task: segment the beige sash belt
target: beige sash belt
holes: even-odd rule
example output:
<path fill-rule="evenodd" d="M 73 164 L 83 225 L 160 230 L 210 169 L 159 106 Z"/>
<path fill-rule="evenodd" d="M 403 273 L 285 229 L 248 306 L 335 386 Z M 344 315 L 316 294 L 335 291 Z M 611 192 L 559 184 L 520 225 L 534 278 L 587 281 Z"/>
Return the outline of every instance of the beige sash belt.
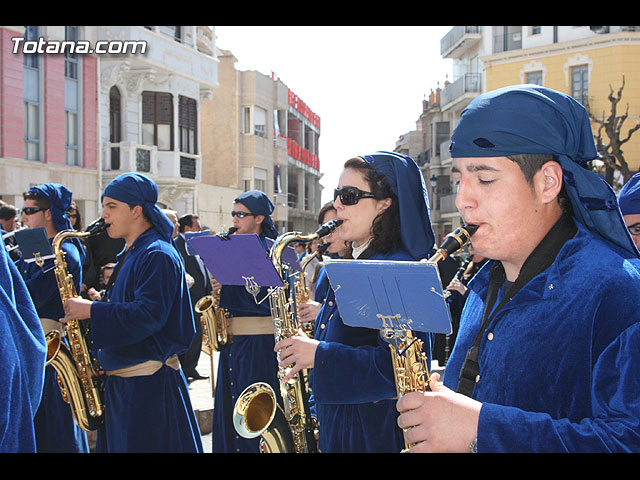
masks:
<path fill-rule="evenodd" d="M 274 326 L 272 318 L 269 316 L 263 316 L 261 317 L 232 317 L 229 326 L 229 332 L 233 335 L 251 335 L 270 334 L 274 334 Z"/>
<path fill-rule="evenodd" d="M 155 360 L 150 360 L 139 364 L 108 371 L 104 372 L 108 375 L 114 375 L 126 378 L 138 376 L 147 376 L 152 375 L 158 371 L 162 366 L 163 362 Z M 177 355 L 173 355 L 163 363 L 175 370 L 180 370 L 180 363 Z"/>
<path fill-rule="evenodd" d="M 65 333 L 64 324 L 55 320 L 47 318 L 40 318 L 40 319 L 45 335 L 54 330 L 56 330 L 63 334 Z"/>

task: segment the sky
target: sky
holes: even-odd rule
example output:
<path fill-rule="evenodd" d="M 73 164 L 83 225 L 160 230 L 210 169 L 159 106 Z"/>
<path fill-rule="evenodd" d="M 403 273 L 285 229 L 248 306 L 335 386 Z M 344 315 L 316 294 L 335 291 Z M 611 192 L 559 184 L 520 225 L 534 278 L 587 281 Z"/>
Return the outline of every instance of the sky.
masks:
<path fill-rule="evenodd" d="M 236 70 L 255 70 L 270 76 L 272 72 L 315 113 L 321 117 L 319 144 L 320 171 L 323 175 L 320 182 L 323 186 L 322 204 L 330 200 L 344 162 L 353 156 L 372 153 L 378 150 L 393 150 L 400 136 L 416 128 L 416 123 L 422 111 L 422 100 L 446 80 L 452 81 L 452 60 L 440 56 L 440 39 L 453 27 L 449 26 L 216 26 L 216 47 L 230 51 L 237 59 Z"/>

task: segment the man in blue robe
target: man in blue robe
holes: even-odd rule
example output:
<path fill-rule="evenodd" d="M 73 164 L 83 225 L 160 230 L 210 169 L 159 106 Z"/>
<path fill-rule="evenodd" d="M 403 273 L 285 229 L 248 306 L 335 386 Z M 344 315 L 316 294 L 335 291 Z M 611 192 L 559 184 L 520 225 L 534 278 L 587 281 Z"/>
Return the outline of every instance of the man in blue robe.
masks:
<path fill-rule="evenodd" d="M 519 84 L 477 96 L 462 115 L 450 141 L 454 175 L 458 188 L 456 203 L 465 222 L 479 226 L 471 239 L 476 252 L 491 260 L 474 276 L 462 315 L 458 336 L 441 385 L 435 377 L 431 392 L 406 395 L 398 401 L 399 423 L 414 451 L 485 452 L 640 452 L 640 313 L 636 312 L 640 299 L 640 263 L 637 250 L 624 224 L 613 189 L 587 167 L 597 155 L 586 109 L 569 96 L 540 86 Z"/>
<path fill-rule="evenodd" d="M 124 238 L 127 247 L 118 255 L 114 282 L 108 290 L 106 301 L 94 302 L 79 298 L 65 302 L 65 321 L 70 318 L 90 318 L 93 341 L 99 363 L 105 371 L 104 379 L 105 399 L 105 423 L 98 431 L 96 452 L 152 452 L 191 453 L 202 452 L 201 436 L 190 399 L 187 383 L 179 364 L 178 355 L 187 350 L 195 334 L 195 327 L 183 262 L 172 240 L 173 224 L 156 205 L 158 191 L 156 183 L 142 174 L 126 173 L 117 177 L 108 184 L 103 194 L 103 217 L 107 225 L 110 238 Z"/>
<path fill-rule="evenodd" d="M 232 414 L 237 398 L 245 388 L 259 381 L 269 383 L 275 392 L 279 392 L 279 384 L 277 378 L 278 367 L 275 354 L 273 350 L 275 341 L 267 288 L 263 286 L 255 296 L 243 286 L 223 285 L 214 280 L 213 285 L 214 291 L 220 289 L 220 306 L 228 311 L 231 316 L 229 327 L 233 341 L 223 347 L 220 352 L 214 401 L 214 411 L 212 441 L 212 453 L 258 453 L 260 438 L 243 438 L 236 432 L 232 422 Z M 257 234 L 264 248 L 268 250 L 267 238 L 275 239 L 278 233 L 270 216 L 275 207 L 263 191 L 252 190 L 240 194 L 234 201 L 232 215 L 233 226 L 237 228 L 236 234 Z"/>
<path fill-rule="evenodd" d="M 70 406 L 63 399 L 57 380 L 57 374 L 52 366 L 47 366 L 42 400 L 35 418 L 35 427 L 38 452 L 57 453 L 89 453 L 87 434 L 75 423 Z M 32 187 L 23 195 L 24 201 L 21 217 L 22 224 L 29 228 L 45 228 L 48 239 L 52 242 L 56 234 L 63 230 L 71 229 L 71 223 L 66 213 L 71 204 L 72 192 L 64 186 L 56 183 L 48 183 Z M 63 307 L 57 282 L 54 271 L 54 259 L 47 259 L 41 267 L 34 262 L 27 262 L 22 258 L 17 261 L 16 265 L 26 284 L 41 321 L 45 334 L 54 329 L 63 332 L 63 325 L 58 320 L 64 316 Z M 73 278 L 75 287 L 78 292 L 82 281 L 82 266 L 85 256 L 84 250 L 78 239 L 68 239 L 62 243 L 61 247 L 64 252 L 67 271 Z"/>
<path fill-rule="evenodd" d="M 0 378 L 2 382 L 0 389 L 0 428 L 2 434 L 0 445 L 0 453 L 36 453 L 34 418 L 41 399 L 44 382 L 46 344 L 42 327 L 25 283 L 3 246 L 0 250 L 0 329 L 2 340 L 0 344 Z"/>

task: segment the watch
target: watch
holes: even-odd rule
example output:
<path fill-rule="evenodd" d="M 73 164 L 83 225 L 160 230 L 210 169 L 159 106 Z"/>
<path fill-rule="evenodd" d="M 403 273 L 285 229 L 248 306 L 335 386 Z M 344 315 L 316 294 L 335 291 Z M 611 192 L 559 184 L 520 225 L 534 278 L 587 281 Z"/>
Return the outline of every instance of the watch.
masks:
<path fill-rule="evenodd" d="M 470 453 L 477 453 L 477 436 L 469 445 L 469 449 Z"/>

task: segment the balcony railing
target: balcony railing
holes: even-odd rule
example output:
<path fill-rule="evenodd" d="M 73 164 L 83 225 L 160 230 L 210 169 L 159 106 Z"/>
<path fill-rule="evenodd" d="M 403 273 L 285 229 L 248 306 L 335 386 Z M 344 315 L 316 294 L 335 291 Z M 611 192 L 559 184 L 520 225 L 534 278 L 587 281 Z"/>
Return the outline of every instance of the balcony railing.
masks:
<path fill-rule="evenodd" d="M 478 41 L 481 37 L 481 26 L 454 26 L 441 40 L 441 55 L 446 58 L 453 50 L 464 43 L 466 36 L 469 40 Z"/>
<path fill-rule="evenodd" d="M 463 75 L 445 88 L 441 93 L 441 106 L 445 108 L 449 104 L 453 103 L 460 99 L 465 95 L 469 93 L 481 93 L 482 89 L 482 79 L 481 74 L 476 74 L 468 73 Z"/>

